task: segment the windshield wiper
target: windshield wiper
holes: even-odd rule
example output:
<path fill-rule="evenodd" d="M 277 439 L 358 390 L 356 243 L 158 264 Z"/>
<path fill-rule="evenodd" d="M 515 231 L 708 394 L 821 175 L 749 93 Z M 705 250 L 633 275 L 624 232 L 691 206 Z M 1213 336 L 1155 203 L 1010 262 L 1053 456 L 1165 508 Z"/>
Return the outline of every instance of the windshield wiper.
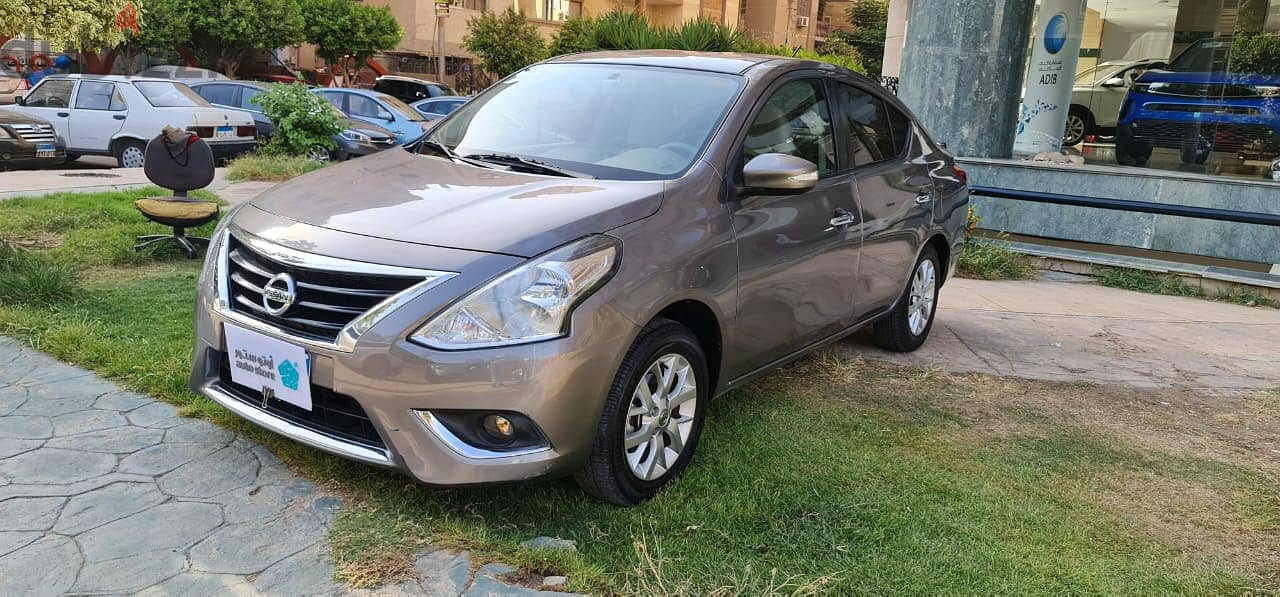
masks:
<path fill-rule="evenodd" d="M 421 141 L 421 145 L 429 148 L 436 153 L 455 162 L 460 162 L 492 169 L 494 164 L 476 159 L 472 156 L 459 156 L 446 145 L 433 139 L 428 138 Z"/>
<path fill-rule="evenodd" d="M 533 173 L 574 178 L 595 178 L 587 174 L 556 167 L 534 160 L 508 154 L 489 153 L 485 154 L 474 154 L 463 156 L 463 159 L 472 159 L 506 166 L 512 169 Z"/>

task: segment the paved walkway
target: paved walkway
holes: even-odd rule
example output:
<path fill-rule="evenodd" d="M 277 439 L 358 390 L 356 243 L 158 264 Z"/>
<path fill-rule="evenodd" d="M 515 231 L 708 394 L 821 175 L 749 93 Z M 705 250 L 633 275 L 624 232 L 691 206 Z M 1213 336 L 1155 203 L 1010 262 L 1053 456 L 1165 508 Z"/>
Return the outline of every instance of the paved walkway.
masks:
<path fill-rule="evenodd" d="M 130 593 L 188 595 L 237 594 L 324 595 L 345 593 L 333 584 L 325 537 L 341 501 L 295 475 L 267 450 L 208 422 L 178 417 L 173 406 L 122 389 L 89 373 L 0 337 L 0 595 L 52 595 L 68 593 Z M 484 595 L 534 594 L 530 589 L 507 586 L 497 578 L 514 570 L 498 564 L 485 565 L 472 576 L 468 554 L 439 549 L 425 554 L 417 561 L 421 580 L 385 588 L 373 594 Z"/>
<path fill-rule="evenodd" d="M 935 325 L 928 343 L 915 353 L 901 355 L 878 350 L 864 334 L 840 346 L 850 355 L 903 364 L 1047 380 L 1117 383 L 1145 387 L 1180 387 L 1208 393 L 1236 392 L 1280 388 L 1280 310 L 1248 307 L 1193 298 L 1151 295 L 1099 286 L 1086 277 L 1051 273 L 1052 280 L 991 282 L 956 278 L 943 288 Z"/>

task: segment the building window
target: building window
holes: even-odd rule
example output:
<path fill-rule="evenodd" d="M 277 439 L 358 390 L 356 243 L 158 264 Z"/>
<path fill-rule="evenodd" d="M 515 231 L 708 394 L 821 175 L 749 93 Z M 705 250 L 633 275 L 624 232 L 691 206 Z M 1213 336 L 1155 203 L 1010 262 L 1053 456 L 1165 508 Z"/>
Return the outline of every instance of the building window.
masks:
<path fill-rule="evenodd" d="M 538 10 L 536 16 L 541 19 L 553 21 L 563 21 L 573 17 L 573 3 L 569 0 L 542 0 L 537 6 Z"/>

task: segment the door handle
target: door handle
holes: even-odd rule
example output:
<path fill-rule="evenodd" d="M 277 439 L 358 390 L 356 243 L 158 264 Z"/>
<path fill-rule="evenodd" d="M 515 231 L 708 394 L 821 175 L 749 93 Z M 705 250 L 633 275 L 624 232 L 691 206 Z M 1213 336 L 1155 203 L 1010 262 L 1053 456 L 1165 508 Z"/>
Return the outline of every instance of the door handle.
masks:
<path fill-rule="evenodd" d="M 918 204 L 925 204 L 930 202 L 934 199 L 931 194 L 926 192 L 921 192 L 916 196 L 915 201 Z"/>
<path fill-rule="evenodd" d="M 828 230 L 832 230 L 853 224 L 855 221 L 855 216 L 851 213 L 843 209 L 837 209 L 835 212 L 835 216 L 829 221 L 830 227 Z"/>
<path fill-rule="evenodd" d="M 114 120 L 126 120 L 126 115 L 120 114 L 116 114 L 118 115 L 113 115 Z"/>
<path fill-rule="evenodd" d="M 69 116 L 69 113 L 67 112 L 58 112 L 55 114 L 59 117 L 65 117 Z"/>

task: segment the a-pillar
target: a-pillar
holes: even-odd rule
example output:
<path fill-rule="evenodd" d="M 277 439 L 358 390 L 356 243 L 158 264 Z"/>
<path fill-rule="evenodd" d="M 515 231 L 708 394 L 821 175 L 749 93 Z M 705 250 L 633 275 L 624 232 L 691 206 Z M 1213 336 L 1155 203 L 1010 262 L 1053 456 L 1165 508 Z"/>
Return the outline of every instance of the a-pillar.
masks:
<path fill-rule="evenodd" d="M 952 152 L 967 157 L 1010 157 L 1018 118 L 1035 4 L 1034 0 L 911 0 L 902 65 L 899 96 L 916 114 L 937 140 L 946 143 Z"/>

